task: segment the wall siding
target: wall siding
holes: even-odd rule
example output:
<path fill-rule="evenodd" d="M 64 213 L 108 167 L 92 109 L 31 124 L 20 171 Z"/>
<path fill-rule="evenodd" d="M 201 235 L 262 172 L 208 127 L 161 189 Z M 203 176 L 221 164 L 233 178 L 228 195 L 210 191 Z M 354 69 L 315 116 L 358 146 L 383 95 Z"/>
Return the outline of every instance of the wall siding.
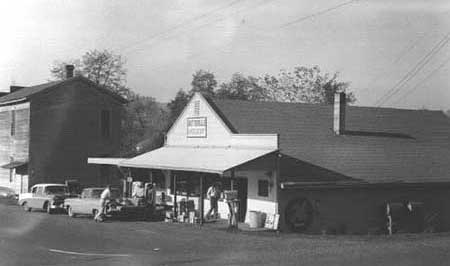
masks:
<path fill-rule="evenodd" d="M 30 185 L 43 182 L 54 182 L 61 183 L 68 179 L 78 179 L 83 186 L 100 185 L 105 185 L 107 178 L 100 176 L 99 166 L 87 165 L 87 157 L 113 156 L 118 153 L 120 145 L 120 128 L 122 107 L 118 102 L 82 81 L 67 83 L 62 87 L 49 90 L 34 97 L 31 102 L 31 133 L 30 156 Z M 111 137 L 106 139 L 101 136 L 100 119 L 100 112 L 105 109 L 111 111 Z"/>
<path fill-rule="evenodd" d="M 16 161 L 28 161 L 29 149 L 29 128 L 30 114 L 29 103 L 22 103 L 0 107 L 0 165 L 8 164 L 12 158 Z M 20 192 L 21 184 L 21 176 L 16 174 L 13 169 L 11 174 L 9 169 L 0 168 L 0 186 L 4 186 L 12 188 L 18 193 Z M 11 126 L 13 109 L 15 113 L 15 132 L 14 136 L 11 136 Z"/>

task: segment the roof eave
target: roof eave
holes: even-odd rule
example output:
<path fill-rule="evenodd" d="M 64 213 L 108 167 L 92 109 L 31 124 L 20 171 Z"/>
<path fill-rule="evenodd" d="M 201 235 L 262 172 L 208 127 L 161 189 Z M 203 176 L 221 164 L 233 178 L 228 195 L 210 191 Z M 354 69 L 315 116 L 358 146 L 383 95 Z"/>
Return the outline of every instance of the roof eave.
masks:
<path fill-rule="evenodd" d="M 23 98 L 16 99 L 4 102 L 0 102 L 0 106 L 2 106 L 14 104 L 24 102 L 28 100 L 28 98 L 27 97 L 23 97 Z"/>

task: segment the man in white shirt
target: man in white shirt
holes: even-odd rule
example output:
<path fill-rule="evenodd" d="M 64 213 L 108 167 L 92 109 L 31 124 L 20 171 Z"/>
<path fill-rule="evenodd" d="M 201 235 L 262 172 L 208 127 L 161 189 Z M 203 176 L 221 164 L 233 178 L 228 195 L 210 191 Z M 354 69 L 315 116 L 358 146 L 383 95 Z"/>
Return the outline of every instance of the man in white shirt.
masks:
<path fill-rule="evenodd" d="M 212 214 L 213 212 L 214 214 L 213 218 L 217 218 L 218 214 L 218 201 L 220 197 L 220 191 L 219 187 L 217 183 L 214 183 L 207 191 L 207 197 L 210 201 L 210 208 L 206 215 L 206 219 L 210 219 Z"/>
<path fill-rule="evenodd" d="M 94 218 L 96 221 L 99 220 L 101 221 L 101 216 L 106 214 L 106 205 L 109 200 L 110 200 L 111 196 L 111 188 L 108 184 L 101 194 L 100 199 L 101 212 L 99 210 Z"/>

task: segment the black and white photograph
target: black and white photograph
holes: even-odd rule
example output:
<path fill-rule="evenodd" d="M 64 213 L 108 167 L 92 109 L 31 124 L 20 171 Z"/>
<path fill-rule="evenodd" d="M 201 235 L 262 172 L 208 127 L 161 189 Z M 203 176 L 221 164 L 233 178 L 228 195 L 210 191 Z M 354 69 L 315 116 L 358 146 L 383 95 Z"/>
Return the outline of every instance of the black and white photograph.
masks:
<path fill-rule="evenodd" d="M 450 2 L 446 0 L 35 0 L 3 0 L 0 7 L 0 266 L 48 266 L 67 265 L 106 266 L 239 265 L 411 266 L 450 265 Z"/>

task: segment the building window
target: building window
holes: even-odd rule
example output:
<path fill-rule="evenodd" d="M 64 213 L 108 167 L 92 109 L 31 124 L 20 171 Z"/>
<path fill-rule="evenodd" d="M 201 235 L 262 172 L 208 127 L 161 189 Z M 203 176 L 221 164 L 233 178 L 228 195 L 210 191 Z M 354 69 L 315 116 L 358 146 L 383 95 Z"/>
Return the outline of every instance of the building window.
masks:
<path fill-rule="evenodd" d="M 110 137 L 111 125 L 111 112 L 108 110 L 102 110 L 101 113 L 101 136 L 104 138 L 108 138 Z"/>
<path fill-rule="evenodd" d="M 268 197 L 269 195 L 269 184 L 268 180 L 258 180 L 258 196 L 264 197 Z"/>
<path fill-rule="evenodd" d="M 15 135 L 16 123 L 16 114 L 15 110 L 12 110 L 11 115 L 11 122 L 10 135 L 13 136 Z"/>

